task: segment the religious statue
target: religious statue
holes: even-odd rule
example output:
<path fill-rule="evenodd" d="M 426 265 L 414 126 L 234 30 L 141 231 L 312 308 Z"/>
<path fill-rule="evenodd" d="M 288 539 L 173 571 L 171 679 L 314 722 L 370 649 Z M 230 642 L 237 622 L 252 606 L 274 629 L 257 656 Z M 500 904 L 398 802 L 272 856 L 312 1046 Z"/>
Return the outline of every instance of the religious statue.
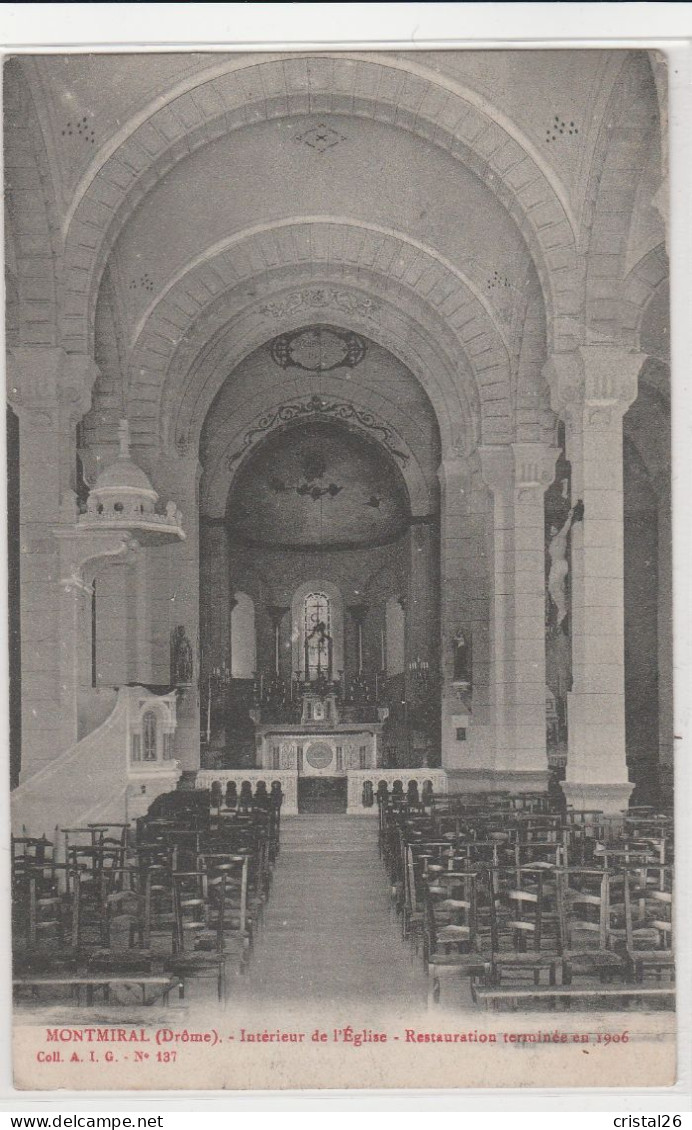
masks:
<path fill-rule="evenodd" d="M 568 536 L 574 524 L 583 520 L 584 510 L 583 502 L 579 500 L 571 509 L 564 524 L 559 528 L 552 526 L 550 540 L 548 546 L 548 553 L 550 560 L 548 579 L 548 591 L 552 602 L 556 609 L 556 632 L 560 627 L 568 613 L 567 592 L 567 579 L 569 567 L 567 557 Z"/>
<path fill-rule="evenodd" d="M 458 683 L 471 683 L 471 643 L 470 634 L 458 629 L 452 640 L 453 654 L 453 682 Z"/>
<path fill-rule="evenodd" d="M 184 626 L 178 625 L 171 633 L 170 658 L 171 666 L 171 685 L 187 685 L 192 683 L 193 677 L 193 656 L 191 644 L 186 634 Z"/>

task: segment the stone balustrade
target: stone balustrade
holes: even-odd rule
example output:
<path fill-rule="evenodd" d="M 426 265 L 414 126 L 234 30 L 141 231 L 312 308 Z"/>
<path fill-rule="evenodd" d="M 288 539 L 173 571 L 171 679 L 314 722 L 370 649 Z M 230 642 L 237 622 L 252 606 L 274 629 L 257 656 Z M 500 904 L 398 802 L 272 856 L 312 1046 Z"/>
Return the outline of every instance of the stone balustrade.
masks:
<path fill-rule="evenodd" d="M 347 775 L 347 814 L 352 815 L 376 815 L 378 811 L 377 795 L 381 782 L 385 783 L 390 798 L 395 792 L 401 792 L 402 798 L 407 795 L 412 781 L 416 784 L 418 798 L 422 798 L 426 784 L 434 794 L 447 793 L 447 776 L 444 769 L 385 769 L 350 771 Z M 400 785 L 401 789 L 394 787 Z"/>
<path fill-rule="evenodd" d="M 398 791 L 405 798 L 413 781 L 416 785 L 418 798 L 422 798 L 423 792 L 431 789 L 436 794 L 447 793 L 447 775 L 443 769 L 382 769 L 350 770 L 346 773 L 347 781 L 347 815 L 377 815 L 377 792 L 383 781 L 386 785 L 389 797 Z M 234 783 L 239 797 L 243 784 L 248 784 L 254 796 L 260 783 L 267 794 L 271 793 L 272 786 L 276 781 L 280 784 L 283 795 L 283 814 L 288 815 L 298 814 L 298 772 L 288 770 L 250 769 L 225 770 L 209 769 L 198 771 L 196 778 L 196 789 L 211 789 L 215 782 L 221 787 L 224 797 L 228 782 Z"/>

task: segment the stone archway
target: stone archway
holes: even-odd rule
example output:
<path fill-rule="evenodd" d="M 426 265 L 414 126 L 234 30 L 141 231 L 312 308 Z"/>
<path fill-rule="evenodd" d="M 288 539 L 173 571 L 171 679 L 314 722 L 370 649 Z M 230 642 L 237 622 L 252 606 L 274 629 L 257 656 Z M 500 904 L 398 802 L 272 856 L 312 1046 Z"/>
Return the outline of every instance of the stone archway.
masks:
<path fill-rule="evenodd" d="M 551 342 L 554 349 L 570 348 L 574 340 L 573 297 L 578 288 L 575 257 L 575 225 L 566 196 L 551 167 L 539 155 L 534 145 L 500 114 L 475 93 L 427 69 L 415 60 L 340 54 L 308 58 L 298 55 L 276 61 L 245 59 L 171 94 L 164 105 L 154 104 L 117 138 L 99 167 L 88 171 L 67 220 L 65 235 L 65 278 L 71 300 L 64 312 L 61 337 L 67 350 L 88 352 L 92 347 L 94 310 L 101 276 L 111 248 L 136 207 L 165 172 L 200 146 L 250 122 L 300 114 L 337 113 L 374 118 L 423 137 L 460 158 L 497 196 L 524 234 L 541 280 L 550 316 Z"/>

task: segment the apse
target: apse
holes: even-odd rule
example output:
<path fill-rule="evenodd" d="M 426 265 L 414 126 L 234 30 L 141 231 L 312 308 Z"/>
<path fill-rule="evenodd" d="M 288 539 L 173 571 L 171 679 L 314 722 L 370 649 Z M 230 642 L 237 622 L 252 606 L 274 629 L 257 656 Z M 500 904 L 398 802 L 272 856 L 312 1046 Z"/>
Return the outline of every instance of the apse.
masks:
<path fill-rule="evenodd" d="M 421 710 L 422 699 L 440 704 L 435 665 L 439 650 L 439 428 L 430 402 L 418 381 L 396 357 L 373 341 L 347 328 L 317 323 L 281 333 L 249 355 L 227 376 L 208 413 L 201 436 L 200 633 L 202 673 L 202 762 L 212 767 L 249 767 L 278 759 L 299 759 L 301 723 L 321 717 L 333 737 L 334 759 L 322 773 L 341 780 L 350 766 L 428 764 L 439 756 L 438 707 Z M 268 740 L 266 727 L 289 726 L 290 738 Z M 351 727 L 349 741 L 337 741 L 338 726 Z"/>
<path fill-rule="evenodd" d="M 406 527 L 410 506 L 405 486 L 390 458 L 386 457 L 376 444 L 335 423 L 323 422 L 289 427 L 268 439 L 243 466 L 229 495 L 227 517 L 232 537 L 247 544 L 267 547 L 341 549 L 385 544 L 399 538 Z"/>

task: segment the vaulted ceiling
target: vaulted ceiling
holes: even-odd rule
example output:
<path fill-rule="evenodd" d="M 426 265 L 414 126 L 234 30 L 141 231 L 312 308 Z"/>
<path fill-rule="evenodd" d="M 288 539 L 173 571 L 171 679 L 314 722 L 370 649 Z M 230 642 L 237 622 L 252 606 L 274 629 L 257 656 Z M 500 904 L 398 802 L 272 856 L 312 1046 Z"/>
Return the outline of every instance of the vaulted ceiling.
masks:
<path fill-rule="evenodd" d="M 549 350 L 570 350 L 587 336 L 638 343 L 642 309 L 660 282 L 663 225 L 655 200 L 662 181 L 661 62 L 641 51 L 416 51 L 375 53 L 48 55 L 13 59 L 6 67 L 9 327 L 13 336 L 95 355 L 100 373 L 82 433 L 87 466 L 112 457 L 118 417 L 129 415 L 136 457 L 151 471 L 165 448 L 203 450 L 206 471 L 224 444 L 205 424 L 211 405 L 236 419 L 240 439 L 259 411 L 314 393 L 309 375 L 259 368 L 263 342 L 321 321 L 368 337 L 370 353 L 408 389 L 401 403 L 367 374 L 350 373 L 353 402 L 382 413 L 414 451 L 416 429 L 435 437 L 435 458 L 475 444 L 543 439 L 553 423 L 541 370 Z M 331 397 L 342 395 L 338 379 L 329 373 L 324 386 Z M 653 312 L 646 322 L 648 335 L 661 339 Z M 420 478 L 429 485 L 432 468 L 419 464 Z"/>

